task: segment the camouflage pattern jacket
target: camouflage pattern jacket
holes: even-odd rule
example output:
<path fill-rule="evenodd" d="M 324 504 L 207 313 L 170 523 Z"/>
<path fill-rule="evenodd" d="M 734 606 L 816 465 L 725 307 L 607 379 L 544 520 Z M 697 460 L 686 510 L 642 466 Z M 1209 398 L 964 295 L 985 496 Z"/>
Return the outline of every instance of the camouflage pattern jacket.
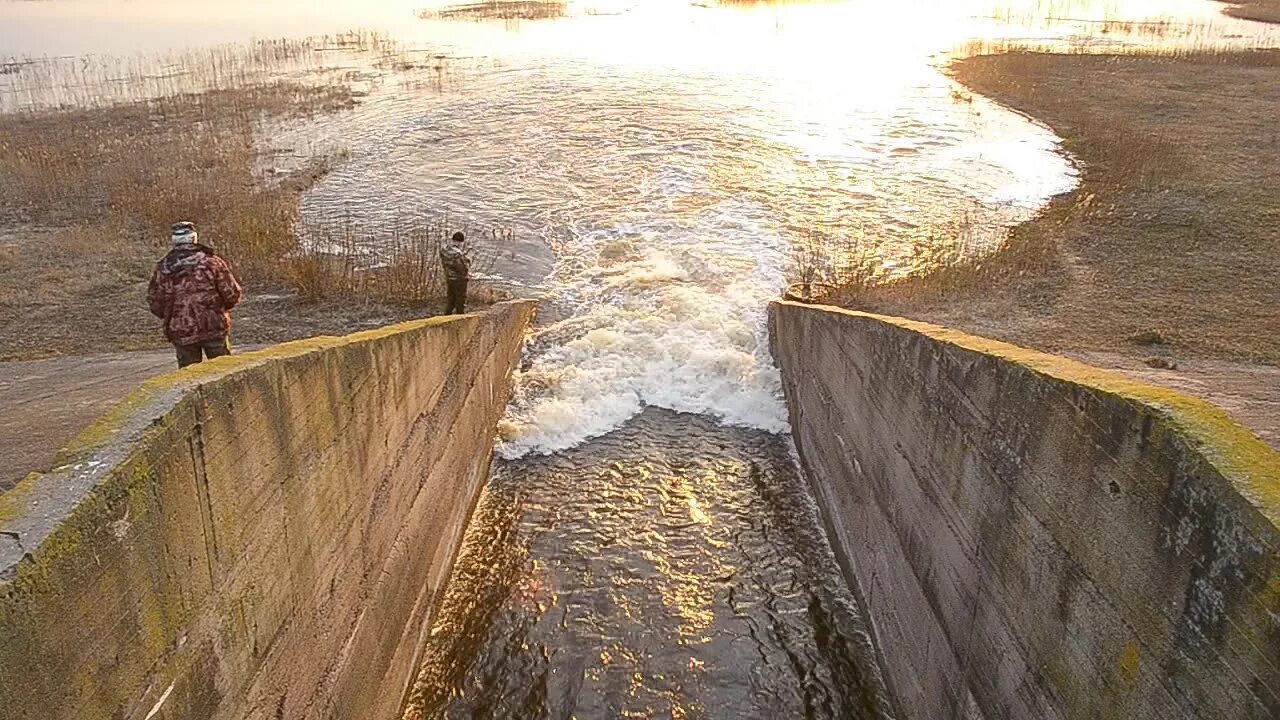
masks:
<path fill-rule="evenodd" d="M 230 311 L 241 299 L 241 288 L 226 262 L 211 249 L 202 245 L 194 244 L 187 247 L 175 248 L 157 264 L 152 276 L 147 296 L 150 311 L 164 321 L 164 332 L 169 341 L 176 345 L 192 345 L 218 339 L 229 334 L 231 327 Z"/>
<path fill-rule="evenodd" d="M 467 279 L 469 275 L 470 260 L 464 249 L 457 247 L 452 242 L 447 242 L 440 247 L 439 255 L 447 280 L 458 280 Z"/>

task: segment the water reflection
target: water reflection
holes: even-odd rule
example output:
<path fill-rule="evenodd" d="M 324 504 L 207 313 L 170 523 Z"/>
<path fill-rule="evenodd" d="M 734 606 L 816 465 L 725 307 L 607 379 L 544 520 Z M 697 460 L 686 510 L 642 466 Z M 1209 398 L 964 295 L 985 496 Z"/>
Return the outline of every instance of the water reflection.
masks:
<path fill-rule="evenodd" d="M 499 464 L 473 521 L 425 655 L 413 705 L 422 717 L 593 718 L 638 717 L 711 718 L 876 718 L 886 716 L 882 687 L 861 617 L 845 587 L 783 438 L 755 431 L 725 429 L 702 418 L 650 410 L 610 435 L 559 456 Z"/>
<path fill-rule="evenodd" d="M 110 102 L 175 91 L 210 66 L 216 82 L 256 82 L 278 76 L 357 84 L 363 100 L 355 109 L 302 124 L 262 125 L 259 134 L 272 164 L 338 147 L 346 160 L 304 197 L 303 215 L 386 227 L 410 209 L 459 213 L 480 226 L 516 228 L 499 273 L 521 292 L 544 295 L 541 317 L 502 430 L 504 461 L 479 509 L 427 657 L 418 699 L 429 715 L 470 716 L 872 717 L 877 689 L 857 614 L 841 586 L 782 438 L 786 419 L 764 329 L 764 306 L 785 285 L 790 250 L 798 239 L 817 237 L 870 255 L 880 276 L 926 271 L 940 252 L 991 253 L 1004 231 L 1074 184 L 1073 169 L 1046 128 L 964 91 L 942 69 L 953 53 L 981 50 L 967 42 L 1093 49 L 1276 45 L 1274 28 L 1225 18 L 1210 1 L 860 0 L 800 3 L 592 0 L 559 4 L 553 20 L 530 5 L 449 13 L 458 3 L 409 1 L 294 0 L 176 3 L 171 0 L 0 2 L 0 55 L 19 56 L 0 63 L 0 106 Z M 369 26 L 396 42 L 391 56 L 310 47 L 275 64 L 254 45 L 222 62 L 216 43 L 339 32 Z"/>
<path fill-rule="evenodd" d="M 306 124 L 262 128 L 275 163 L 323 152 L 348 158 L 303 199 L 303 212 L 312 219 L 339 216 L 373 227 L 394 223 L 407 210 L 452 211 L 479 226 L 515 228 L 515 240 L 495 273 L 519 293 L 545 293 L 544 326 L 511 413 L 502 451 L 508 455 L 559 450 L 615 427 L 647 405 L 708 414 L 730 422 L 778 431 L 786 426 L 764 337 L 762 308 L 786 283 L 790 249 L 801 238 L 822 237 L 847 258 L 874 257 L 873 276 L 884 277 L 926 271 L 943 259 L 994 252 L 1008 227 L 1027 218 L 1051 196 L 1071 188 L 1074 172 L 1047 129 L 963 91 L 941 69 L 953 47 L 968 39 L 1026 42 L 1154 42 L 1163 46 L 1272 42 L 1265 26 L 1226 18 L 1208 0 L 949 1 L 692 4 L 678 0 L 566 2 L 561 20 L 464 22 L 431 15 L 457 5 L 440 1 L 425 8 L 394 0 L 357 6 L 334 1 L 273 3 L 269 11 L 245 0 L 210 5 L 86 1 L 0 4 L 0 36 L 9 48 L 40 41 L 50 53 L 74 37 L 78 52 L 112 47 L 118 32 L 145 47 L 155 26 L 199 25 L 201 40 L 271 31 L 285 6 L 297 12 L 291 33 L 359 23 L 385 28 L 397 48 L 389 63 L 379 54 L 359 62 L 314 47 L 281 73 L 358 84 L 365 100 L 355 110 Z M 128 64 L 123 83 L 112 84 L 114 65 L 101 61 L 102 72 L 70 72 L 67 95 L 74 102 L 96 83 L 136 90 L 154 81 L 163 92 L 175 73 L 151 75 Z M 32 64 L 0 77 L 0 88 L 44 86 Z M 262 78 L 258 61 L 217 63 L 231 80 Z M 30 33 L 32 26 L 57 21 L 59 32 Z M 140 28 L 126 33 L 114 24 L 128 15 Z M 1206 36 L 1174 29 L 1200 27 Z"/>

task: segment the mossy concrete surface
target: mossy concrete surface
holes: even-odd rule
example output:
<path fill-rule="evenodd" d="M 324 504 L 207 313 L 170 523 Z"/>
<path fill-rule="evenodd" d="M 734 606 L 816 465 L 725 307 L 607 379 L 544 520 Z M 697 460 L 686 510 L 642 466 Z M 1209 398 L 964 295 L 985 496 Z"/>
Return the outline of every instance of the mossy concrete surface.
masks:
<path fill-rule="evenodd" d="M 1257 720 L 1280 718 L 1280 455 L 1220 411 L 1200 401 L 1058 358 L 923 323 L 795 303 L 775 303 L 770 310 L 771 345 L 782 374 L 796 444 L 839 558 L 871 616 L 889 680 L 905 718 L 1225 718 Z"/>
<path fill-rule="evenodd" d="M 506 405 L 509 378 L 535 308 L 532 302 L 513 302 L 481 314 L 420 320 L 344 337 L 315 338 L 209 362 L 148 381 L 66 448 L 50 473 L 32 475 L 0 498 L 0 719 L 374 718 L 396 716 L 433 609 L 488 467 L 495 427 Z"/>

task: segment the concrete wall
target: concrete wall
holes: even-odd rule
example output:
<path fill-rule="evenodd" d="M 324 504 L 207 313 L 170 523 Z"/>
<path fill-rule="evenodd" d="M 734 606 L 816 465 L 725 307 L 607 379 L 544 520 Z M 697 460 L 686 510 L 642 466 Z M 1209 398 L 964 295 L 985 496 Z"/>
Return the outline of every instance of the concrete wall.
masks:
<path fill-rule="evenodd" d="M 894 695 L 907 719 L 1200 718 L 1275 720 L 1280 710 L 1280 456 L 1217 410 L 1191 398 L 1127 381 L 1078 364 L 920 323 L 782 302 L 771 307 L 771 343 L 782 374 L 797 447 L 845 571 L 869 609 Z"/>
<path fill-rule="evenodd" d="M 64 451 L 59 470 L 31 477 L 0 498 L 0 718 L 141 720 L 227 718 L 375 718 L 396 716 L 439 591 L 488 468 L 495 426 L 506 405 L 508 380 L 534 307 L 529 303 L 509 303 L 484 314 L 418 321 L 341 338 L 320 338 L 211 362 L 149 382 Z"/>

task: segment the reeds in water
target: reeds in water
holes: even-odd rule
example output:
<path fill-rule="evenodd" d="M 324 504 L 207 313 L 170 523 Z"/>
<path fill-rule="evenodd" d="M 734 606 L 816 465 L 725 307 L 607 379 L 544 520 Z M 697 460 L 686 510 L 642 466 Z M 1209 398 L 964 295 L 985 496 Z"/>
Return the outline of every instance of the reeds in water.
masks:
<path fill-rule="evenodd" d="M 298 228 L 299 243 L 285 261 L 291 284 L 306 298 L 369 300 L 392 304 L 420 304 L 443 295 L 444 279 L 439 254 L 441 247 L 456 230 L 467 234 L 473 278 L 483 278 L 490 273 L 501 249 L 512 245 L 513 235 L 510 229 L 469 227 L 452 219 L 446 212 L 411 215 L 407 214 L 375 220 L 358 219 L 345 213 L 304 221 Z M 474 298 L 479 291 L 482 300 L 498 291 L 472 287 Z"/>
<path fill-rule="evenodd" d="M 568 3 L 560 0 L 486 0 L 481 2 L 464 3 L 437 10 L 423 10 L 418 15 L 424 19 L 437 19 L 482 21 L 497 20 L 508 21 L 553 19 L 563 17 L 567 14 Z"/>
<path fill-rule="evenodd" d="M 133 267 L 144 268 L 166 245 L 166 229 L 177 220 L 194 220 L 204 240 L 228 258 L 246 283 L 260 286 L 293 285 L 307 298 L 363 298 L 371 301 L 412 304 L 440 294 L 438 248 L 448 217 L 400 219 L 386 226 L 322 220 L 299 226 L 299 194 L 324 175 L 334 157 L 315 155 L 292 173 L 264 177 L 259 129 L 272 120 L 304 118 L 347 109 L 357 102 L 349 71 L 351 62 L 368 62 L 395 72 L 413 64 L 390 39 L 378 33 L 354 32 L 299 40 L 268 40 L 158 56 L 31 59 L 0 62 L 0 117 L 0 224 L 21 233 L 23 228 L 74 228 L 77 235 L 109 240 L 115 252 L 127 247 Z M 493 262 L 484 242 L 510 238 L 501 231 L 485 231 L 477 250 L 477 270 L 482 272 Z"/>
<path fill-rule="evenodd" d="M 214 91 L 229 91 L 286 80 L 296 83 L 317 85 L 334 82 L 333 74 L 345 73 L 358 63 L 393 69 L 406 63 L 407 52 L 383 32 L 358 30 L 344 33 L 296 39 L 273 39 L 162 53 L 144 53 L 124 56 L 102 55 L 47 57 L 0 57 L 0 112 L 77 108 L 88 109 L 144 101 L 195 96 Z"/>

